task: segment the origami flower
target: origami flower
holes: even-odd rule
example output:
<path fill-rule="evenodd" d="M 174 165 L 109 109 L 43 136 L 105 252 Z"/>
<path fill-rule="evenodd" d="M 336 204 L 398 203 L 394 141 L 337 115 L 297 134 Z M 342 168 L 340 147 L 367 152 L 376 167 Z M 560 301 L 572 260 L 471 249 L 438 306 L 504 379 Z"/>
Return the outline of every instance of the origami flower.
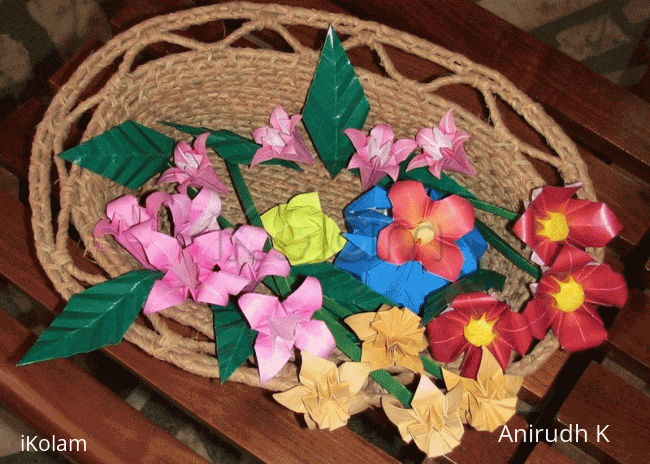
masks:
<path fill-rule="evenodd" d="M 132 195 L 125 195 L 107 203 L 106 210 L 108 218 L 101 219 L 94 228 L 94 238 L 110 233 L 120 245 L 131 254 L 144 266 L 149 269 L 157 268 L 148 260 L 141 243 L 133 234 L 138 231 L 145 232 L 157 231 L 158 227 L 157 214 L 157 209 L 141 207 L 137 198 Z"/>
<path fill-rule="evenodd" d="M 285 110 L 280 106 L 276 106 L 272 112 L 270 119 L 271 126 L 266 126 L 255 130 L 252 134 L 256 143 L 263 144 L 261 148 L 257 150 L 251 162 L 251 167 L 262 162 L 275 158 L 304 163 L 313 164 L 314 160 L 312 156 L 309 152 L 302 138 L 295 127 L 302 117 L 301 115 L 293 115 L 289 118 Z"/>
<path fill-rule="evenodd" d="M 380 124 L 371 129 L 369 137 L 362 131 L 351 127 L 343 131 L 349 138 L 356 150 L 349 163 L 348 169 L 358 168 L 361 176 L 362 186 L 364 190 L 374 185 L 387 174 L 396 182 L 399 174 L 400 165 L 417 146 L 415 140 L 405 139 L 394 140 L 394 134 L 392 128 L 386 124 Z"/>
<path fill-rule="evenodd" d="M 415 156 L 407 166 L 406 171 L 421 167 L 428 166 L 430 172 L 439 179 L 443 169 L 466 174 L 470 176 L 475 176 L 476 172 L 471 163 L 463 145 L 465 141 L 469 140 L 469 135 L 462 131 L 457 130 L 453 116 L 453 112 L 451 108 L 442 118 L 438 127 L 421 129 L 416 136 L 417 145 L 423 149 L 422 153 Z"/>
<path fill-rule="evenodd" d="M 496 358 L 504 370 L 508 366 L 512 349 L 522 354 L 527 351 L 532 340 L 525 317 L 519 313 L 511 311 L 506 303 L 496 300 L 486 293 L 477 292 L 462 295 L 454 299 L 450 305 L 453 309 L 443 313 L 427 325 L 427 333 L 433 358 L 444 363 L 451 362 L 464 352 L 465 356 L 461 368 L 461 376 L 475 379 L 479 370 L 483 353 L 482 347 L 486 347 Z"/>
<path fill-rule="evenodd" d="M 379 233 L 377 248 L 378 256 L 385 261 L 400 265 L 410 261 L 419 261 L 427 271 L 450 281 L 456 281 L 462 272 L 464 260 L 463 253 L 456 243 L 458 239 L 472 231 L 474 227 L 475 212 L 471 204 L 461 197 L 453 194 L 439 201 L 432 200 L 427 194 L 422 183 L 414 181 L 404 181 L 394 184 L 389 193 L 392 206 L 394 221 Z"/>
<path fill-rule="evenodd" d="M 504 374 L 499 364 L 489 351 L 483 346 L 484 352 L 476 380 L 462 377 L 443 369 L 443 375 L 449 394 L 461 392 L 462 421 L 471 425 L 475 430 L 493 432 L 498 427 L 505 424 L 516 413 L 517 394 L 523 382 L 523 377 Z"/>
<path fill-rule="evenodd" d="M 171 182 L 179 182 L 178 191 L 186 194 L 188 186 L 212 188 L 221 194 L 228 194 L 228 188 L 219 177 L 210 161 L 206 151 L 206 141 L 210 133 L 205 133 L 196 138 L 193 147 L 185 142 L 179 142 L 176 147 L 174 153 L 174 162 L 175 166 L 165 171 L 158 180 L 158 183 Z"/>
<path fill-rule="evenodd" d="M 327 360 L 315 356 L 305 350 L 302 354 L 302 363 L 299 378 L 302 384 L 284 392 L 273 395 L 274 399 L 284 406 L 294 411 L 305 415 L 305 419 L 310 429 L 317 428 L 334 430 L 346 424 L 351 414 L 355 413 L 354 397 L 360 391 L 370 372 L 370 365 L 366 363 L 346 362 L 337 368 L 335 364 Z"/>
<path fill-rule="evenodd" d="M 346 234 L 348 243 L 338 256 L 334 264 L 341 269 L 346 270 L 370 287 L 393 301 L 418 313 L 427 297 L 436 290 L 450 282 L 445 279 L 427 271 L 419 261 L 408 261 L 399 265 L 381 259 L 378 255 L 378 237 L 381 231 L 394 222 L 388 211 L 393 207 L 386 191 L 381 186 L 376 186 L 347 207 L 344 212 L 350 233 Z M 475 228 L 465 235 L 458 239 L 456 243 L 463 255 L 461 277 L 477 269 L 480 258 L 487 249 L 487 243 Z M 441 195 L 432 188 L 428 197 L 418 199 L 426 202 L 440 199 Z M 422 208 L 421 205 L 408 210 L 407 215 Z M 431 232 L 431 227 L 418 232 L 419 237 L 422 232 Z M 408 241 L 412 251 L 415 241 Z M 447 254 L 440 258 L 446 260 Z"/>
<path fill-rule="evenodd" d="M 171 194 L 161 191 L 152 193 L 147 199 L 146 205 L 149 211 L 158 211 L 161 205 L 166 205 L 170 210 L 174 226 L 175 236 L 184 247 L 192 243 L 193 238 L 201 234 L 219 229 L 217 219 L 221 212 L 222 203 L 218 192 L 210 188 L 203 188 L 193 200 L 186 194 Z"/>
<path fill-rule="evenodd" d="M 536 288 L 535 295 L 523 312 L 529 324 L 531 333 L 538 339 L 544 338 L 549 327 L 552 327 L 563 348 L 569 351 L 584 350 L 601 344 L 607 337 L 607 332 L 596 309 L 600 305 L 621 307 L 625 305 L 628 293 L 624 278 L 613 271 L 609 265 L 596 263 L 588 253 L 571 246 L 566 246 L 561 250 L 550 269 L 545 273 Z"/>
<path fill-rule="evenodd" d="M 252 293 L 247 293 L 239 298 L 239 306 L 253 329 L 258 331 L 255 347 L 259 368 L 261 384 L 265 383 L 275 376 L 290 359 L 293 347 L 306 351 L 320 357 L 325 358 L 333 352 L 336 346 L 335 340 L 324 322 L 312 319 L 313 314 L 322 307 L 322 290 L 318 279 L 308 276 L 298 289 L 281 302 L 274 296 Z"/>
<path fill-rule="evenodd" d="M 461 391 L 455 391 L 444 394 L 434 385 L 428 377 L 422 376 L 411 403 L 412 409 L 404 409 L 382 400 L 383 408 L 387 416 L 397 427 L 403 440 L 408 443 L 415 441 L 416 445 L 430 457 L 440 456 L 449 452 L 459 445 L 464 433 L 464 429 L 460 415 Z"/>
<path fill-rule="evenodd" d="M 551 265 L 563 245 L 569 244 L 583 248 L 588 247 L 601 247 L 606 245 L 623 229 L 623 225 L 608 206 L 603 203 L 571 198 L 581 187 L 577 187 L 546 187 L 533 193 L 533 201 L 515 225 L 513 229 L 516 235 L 533 249 L 536 254 L 540 257 L 544 264 Z"/>
<path fill-rule="evenodd" d="M 183 303 L 191 295 L 194 300 L 223 306 L 228 303 L 229 295 L 237 295 L 249 282 L 246 278 L 221 271 L 213 271 L 215 265 L 213 261 L 205 258 L 207 251 L 200 239 L 213 234 L 226 235 L 230 231 L 217 231 L 198 237 L 194 243 L 186 248 L 182 248 L 176 239 L 165 234 L 154 232 L 143 234 L 138 237 L 143 246 L 148 259 L 157 269 L 165 272 L 163 278 L 155 282 L 143 309 L 145 315 Z"/>
<path fill-rule="evenodd" d="M 403 366 L 415 372 L 423 372 L 423 364 L 419 354 L 428 347 L 424 334 L 424 327 L 420 327 L 421 319 L 408 309 L 386 306 L 377 312 L 362 313 L 356 314 L 345 319 L 345 323 L 351 328 L 362 341 L 362 355 L 361 362 L 366 362 L 371 365 L 373 371 L 391 366 Z"/>
<path fill-rule="evenodd" d="M 293 265 L 322 262 L 334 255 L 344 247 L 345 240 L 341 235 L 341 230 L 335 222 L 321 211 L 319 197 L 317 192 L 313 192 L 294 196 L 287 204 L 283 204 L 270 209 L 261 216 L 264 227 L 272 237 L 274 247 L 285 255 Z"/>

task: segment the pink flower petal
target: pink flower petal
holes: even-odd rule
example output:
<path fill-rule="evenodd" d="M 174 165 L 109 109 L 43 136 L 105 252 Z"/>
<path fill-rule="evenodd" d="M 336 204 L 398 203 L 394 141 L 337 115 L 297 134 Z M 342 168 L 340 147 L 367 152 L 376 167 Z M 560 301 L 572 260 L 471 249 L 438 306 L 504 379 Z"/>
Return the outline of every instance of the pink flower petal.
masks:
<path fill-rule="evenodd" d="M 300 326 L 296 334 L 295 346 L 300 350 L 307 351 L 321 358 L 326 358 L 331 355 L 336 347 L 336 342 L 331 332 L 323 321 L 317 320 L 310 320 Z"/>

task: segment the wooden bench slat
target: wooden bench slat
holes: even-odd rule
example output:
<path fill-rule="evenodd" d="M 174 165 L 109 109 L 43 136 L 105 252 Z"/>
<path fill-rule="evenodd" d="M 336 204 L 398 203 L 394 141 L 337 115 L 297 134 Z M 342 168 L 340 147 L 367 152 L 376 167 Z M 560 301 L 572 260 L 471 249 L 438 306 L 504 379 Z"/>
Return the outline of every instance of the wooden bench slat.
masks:
<path fill-rule="evenodd" d="M 67 359 L 61 359 L 20 367 L 15 365 L 37 337 L 10 316 L 4 309 L 0 309 L 0 401 L 11 408 L 24 419 L 42 432 L 41 437 L 49 440 L 52 436 L 56 437 L 54 443 L 60 447 L 64 439 L 66 454 L 74 458 L 76 462 L 92 464 L 174 463 L 178 462 L 204 464 L 208 462 L 159 427 Z M 70 443 L 70 439 L 85 440 L 85 449 L 76 442 Z"/>
<path fill-rule="evenodd" d="M 584 443 L 584 434 L 580 431 L 580 440 L 573 443 L 577 446 L 584 447 L 587 452 L 594 453 L 598 459 L 606 458 L 622 464 L 647 464 L 650 460 L 650 449 L 647 445 L 650 441 L 650 398 L 613 373 L 593 361 L 584 373 L 563 404 L 555 418 L 562 427 L 578 427 L 586 431 L 588 443 Z M 604 433 L 606 440 L 597 434 L 599 430 Z"/>
<path fill-rule="evenodd" d="M 545 443 L 542 442 L 537 444 L 525 463 L 526 464 L 546 464 L 550 463 L 559 464 L 576 464 L 573 460 L 563 454 Z"/>

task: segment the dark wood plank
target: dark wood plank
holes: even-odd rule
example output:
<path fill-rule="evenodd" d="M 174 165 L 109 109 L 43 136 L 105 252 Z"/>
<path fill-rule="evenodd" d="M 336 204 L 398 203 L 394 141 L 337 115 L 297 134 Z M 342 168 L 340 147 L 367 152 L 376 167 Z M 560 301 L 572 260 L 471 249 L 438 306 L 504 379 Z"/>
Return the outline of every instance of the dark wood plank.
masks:
<path fill-rule="evenodd" d="M 46 110 L 46 106 L 41 100 L 33 98 L 28 101 L 20 108 L 11 113 L 4 119 L 0 123 L 0 140 L 2 140 L 2 144 L 0 144 L 0 164 L 5 168 L 20 178 L 26 179 L 28 174 L 29 162 L 32 140 L 37 126 Z"/>
<path fill-rule="evenodd" d="M 386 2 L 375 0 L 354 3 L 334 0 L 336 4 L 364 19 L 374 20 L 421 37 L 498 71 L 508 78 L 519 88 L 544 106 L 547 112 L 561 124 L 573 138 L 580 141 L 603 157 L 622 166 L 646 181 L 650 180 L 650 105 L 627 90 L 610 82 L 567 56 L 511 25 L 468 0 L 412 0 L 406 8 L 398 2 Z"/>
<path fill-rule="evenodd" d="M 55 443 L 60 444 L 60 438 L 66 441 L 69 452 L 64 453 L 80 463 L 95 464 L 170 463 L 189 463 L 204 464 L 208 462 L 163 430 L 70 361 L 61 359 L 16 368 L 17 362 L 36 339 L 27 329 L 13 319 L 4 309 L 0 309 L 0 401 L 41 432 L 43 437 L 56 436 Z M 69 444 L 70 439 L 85 440 L 85 447 Z"/>
<path fill-rule="evenodd" d="M 556 415 L 557 422 L 564 428 L 571 426 L 586 430 L 588 442 L 584 444 L 584 434 L 581 432 L 579 441 L 573 442 L 577 446 L 584 447 L 586 451 L 594 454 L 597 459 L 607 459 L 624 464 L 647 464 L 650 460 L 650 449 L 647 445 L 650 441 L 650 398 L 613 373 L 592 361 Z M 606 440 L 597 434 L 599 430 L 605 434 Z"/>
<path fill-rule="evenodd" d="M 570 355 L 570 353 L 560 349 L 555 352 L 536 372 L 524 378 L 524 382 L 519 394 L 520 398 L 530 404 L 535 405 L 546 400 L 552 388 L 555 384 Z"/>
<path fill-rule="evenodd" d="M 637 289 L 630 289 L 628 303 L 619 312 L 610 329 L 606 347 L 622 358 L 619 362 L 624 364 L 638 376 L 645 378 L 650 378 L 650 298 L 647 292 L 643 292 Z"/>
<path fill-rule="evenodd" d="M 559 464 L 575 464 L 575 461 L 574 461 L 555 449 L 543 442 L 537 444 L 525 463 L 526 464 L 546 464 L 550 463 Z"/>

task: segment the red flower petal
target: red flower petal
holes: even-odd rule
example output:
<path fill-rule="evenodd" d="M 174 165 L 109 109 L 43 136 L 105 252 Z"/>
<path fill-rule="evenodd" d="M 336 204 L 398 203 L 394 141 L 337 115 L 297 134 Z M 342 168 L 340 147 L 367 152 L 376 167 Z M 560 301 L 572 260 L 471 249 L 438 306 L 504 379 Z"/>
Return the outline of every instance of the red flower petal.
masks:
<path fill-rule="evenodd" d="M 576 351 L 585 350 L 599 345 L 607 339 L 607 332 L 600 318 L 591 314 L 583 308 L 570 313 L 564 313 L 552 323 L 553 328 L 563 348 L 568 351 Z"/>
<path fill-rule="evenodd" d="M 413 236 L 409 230 L 394 222 L 389 225 L 379 232 L 377 246 L 377 252 L 380 259 L 396 264 L 400 265 L 414 259 L 415 251 L 415 243 Z"/>
<path fill-rule="evenodd" d="M 617 235 L 622 231 L 623 225 L 611 209 L 606 204 L 598 202 L 577 199 L 575 200 L 570 200 L 567 205 L 567 218 L 570 228 L 569 241 L 570 241 L 582 247 L 601 247 L 605 246 Z"/>
<path fill-rule="evenodd" d="M 628 290 L 624 277 L 613 271 L 609 265 L 603 264 L 593 264 L 585 267 L 574 274 L 574 278 L 581 284 L 585 293 L 585 300 L 590 303 L 609 306 L 623 307 L 627 301 L 628 295 Z"/>
<path fill-rule="evenodd" d="M 461 366 L 460 375 L 463 377 L 469 378 L 476 379 L 480 366 L 482 358 L 482 351 L 481 347 L 475 346 L 470 344 L 465 356 L 465 358 Z"/>
<path fill-rule="evenodd" d="M 464 328 L 468 320 L 461 315 L 454 311 L 452 311 L 439 316 L 427 325 L 427 335 L 431 351 L 433 358 L 441 362 L 450 362 L 454 360 L 470 345 L 464 335 Z"/>
<path fill-rule="evenodd" d="M 450 281 L 456 281 L 460 276 L 464 263 L 464 255 L 458 246 L 454 243 L 441 242 L 434 240 L 424 245 L 418 242 L 415 246 L 415 259 L 423 265 L 427 271 Z"/>
<path fill-rule="evenodd" d="M 425 213 L 425 220 L 437 225 L 440 231 L 440 235 L 446 239 L 456 241 L 474 229 L 475 215 L 475 210 L 468 201 L 457 195 L 451 195 L 441 200 L 430 203 L 430 206 Z"/>
<path fill-rule="evenodd" d="M 511 348 L 522 354 L 526 353 L 532 341 L 532 336 L 530 332 L 526 318 L 523 314 L 514 312 L 508 309 L 499 319 L 495 325 L 496 332 L 500 335 L 494 341 L 495 343 L 498 339 L 506 341 Z M 502 367 L 507 368 L 507 364 Z M 495 357 L 498 359 L 495 352 Z"/>
<path fill-rule="evenodd" d="M 552 307 L 551 298 L 549 294 L 538 294 L 536 297 L 528 303 L 523 313 L 528 323 L 530 332 L 536 339 L 544 339 L 551 324 L 553 314 L 556 310 Z"/>
<path fill-rule="evenodd" d="M 425 189 L 422 183 L 415 181 L 402 181 L 394 184 L 389 193 L 389 197 L 393 207 L 393 216 L 396 222 L 406 228 L 410 229 L 415 227 L 423 221 L 424 214 L 428 207 L 433 201 L 427 194 Z"/>

